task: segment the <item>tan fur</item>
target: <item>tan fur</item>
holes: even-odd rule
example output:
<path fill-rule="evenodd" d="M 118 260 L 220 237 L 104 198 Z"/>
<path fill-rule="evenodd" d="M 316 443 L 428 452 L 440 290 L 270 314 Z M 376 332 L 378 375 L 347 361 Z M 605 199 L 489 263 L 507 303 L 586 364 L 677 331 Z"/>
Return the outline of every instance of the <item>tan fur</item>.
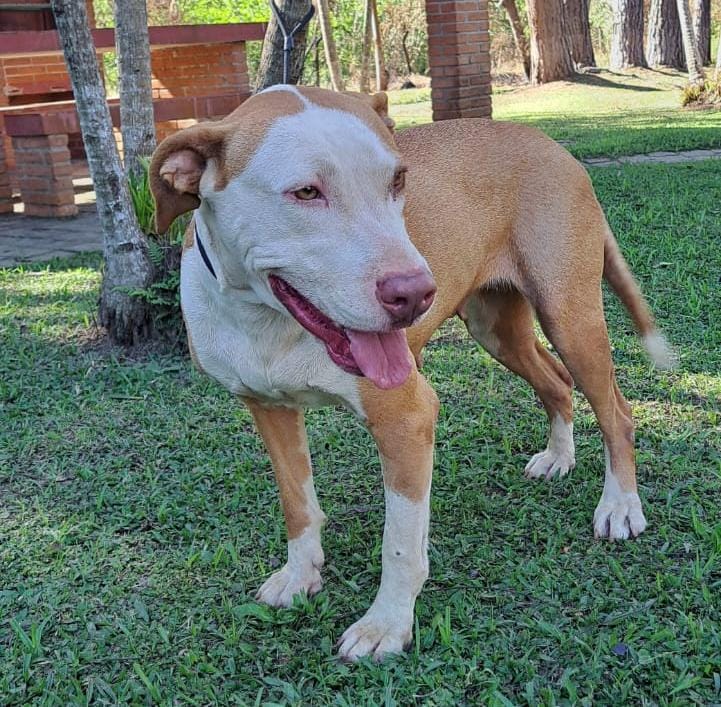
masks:
<path fill-rule="evenodd" d="M 307 501 L 303 485 L 311 475 L 311 463 L 303 415 L 301 411 L 289 408 L 265 406 L 247 398 L 245 401 L 251 411 L 257 428 L 265 443 L 270 455 L 279 490 L 286 522 L 288 539 L 298 538 L 311 521 L 307 512 Z"/>
<path fill-rule="evenodd" d="M 394 390 L 382 391 L 364 379 L 360 384 L 361 398 L 366 417 L 366 423 L 378 447 L 381 457 L 386 485 L 413 501 L 420 501 L 428 490 L 432 469 L 435 428 L 439 407 L 437 395 L 421 374 L 414 370 L 404 385 Z"/>

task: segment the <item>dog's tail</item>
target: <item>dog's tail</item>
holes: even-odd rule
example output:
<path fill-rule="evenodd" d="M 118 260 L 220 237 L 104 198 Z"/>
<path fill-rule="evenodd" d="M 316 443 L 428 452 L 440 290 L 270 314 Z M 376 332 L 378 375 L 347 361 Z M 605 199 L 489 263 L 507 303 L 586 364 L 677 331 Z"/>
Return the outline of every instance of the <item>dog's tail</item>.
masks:
<path fill-rule="evenodd" d="M 673 369 L 679 361 L 677 355 L 662 332 L 657 329 L 654 319 L 629 267 L 623 256 L 611 231 L 608 228 L 604 246 L 604 267 L 603 274 L 604 278 L 629 312 L 646 349 L 655 366 L 661 369 Z"/>

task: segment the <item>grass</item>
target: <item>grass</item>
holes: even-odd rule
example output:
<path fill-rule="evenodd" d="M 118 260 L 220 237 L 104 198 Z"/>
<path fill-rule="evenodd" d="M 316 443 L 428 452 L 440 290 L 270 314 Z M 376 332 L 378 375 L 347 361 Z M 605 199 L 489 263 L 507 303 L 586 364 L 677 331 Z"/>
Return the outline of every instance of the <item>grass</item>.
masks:
<path fill-rule="evenodd" d="M 428 348 L 425 370 L 443 400 L 432 503 L 431 577 L 418 602 L 415 642 L 409 654 L 380 664 L 344 665 L 334 659 L 333 644 L 370 603 L 379 582 L 383 502 L 377 456 L 364 429 L 348 414 L 325 409 L 308 414 L 319 496 L 329 519 L 325 534 L 325 590 L 285 611 L 255 605 L 252 593 L 284 557 L 284 529 L 269 463 L 244 408 L 181 357 L 155 355 L 136 359 L 92 346 L 99 257 L 85 256 L 41 266 L 0 271 L 0 322 L 4 353 L 0 361 L 0 705 L 172 704 L 499 705 L 708 705 L 721 703 L 721 249 L 721 183 L 718 162 L 688 165 L 637 166 L 593 171 L 593 180 L 618 237 L 661 322 L 681 353 L 681 369 L 669 374 L 651 370 L 617 301 L 608 298 L 608 313 L 620 383 L 636 416 L 640 490 L 650 527 L 636 542 L 612 544 L 592 540 L 591 518 L 601 490 L 604 457 L 596 424 L 585 402 L 577 400 L 577 470 L 556 483 L 528 483 L 521 474 L 526 459 L 545 444 L 545 418 L 526 383 L 504 371 L 450 322 Z"/>
<path fill-rule="evenodd" d="M 685 75 L 672 71 L 639 70 L 632 73 L 623 74 L 606 71 L 596 75 L 579 76 L 575 82 L 558 82 L 535 88 L 525 87 L 504 91 L 493 96 L 493 114 L 496 119 L 516 121 L 536 126 L 555 139 L 563 141 L 574 156 L 580 158 L 607 155 L 618 155 L 721 147 L 721 110 L 689 110 L 681 108 L 682 87 L 686 84 Z M 428 89 L 391 92 L 392 115 L 400 128 L 431 121 L 430 94 Z"/>

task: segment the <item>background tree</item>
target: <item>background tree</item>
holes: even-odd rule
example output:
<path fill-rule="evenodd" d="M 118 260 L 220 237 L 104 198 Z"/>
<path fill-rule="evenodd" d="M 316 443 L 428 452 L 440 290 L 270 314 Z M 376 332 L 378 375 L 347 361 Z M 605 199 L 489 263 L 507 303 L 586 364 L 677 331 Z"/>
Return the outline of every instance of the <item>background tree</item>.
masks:
<path fill-rule="evenodd" d="M 260 90 L 283 82 L 283 48 L 284 42 L 282 33 L 274 16 L 271 15 L 266 32 L 256 80 L 256 89 Z M 294 42 L 294 48 L 291 53 L 288 83 L 297 84 L 301 79 L 305 55 L 307 28 L 306 26 L 295 35 Z M 275 0 L 283 16 L 286 27 L 293 28 L 307 12 L 309 5 L 309 0 Z"/>
<path fill-rule="evenodd" d="M 330 12 L 328 0 L 315 0 L 318 17 L 326 61 L 330 76 L 332 88 L 336 91 L 340 91 L 344 90 L 344 85 L 342 77 L 330 19 Z"/>
<path fill-rule="evenodd" d="M 156 142 L 152 95 L 152 88 L 147 9 L 145 0 L 115 0 L 116 51 L 118 64 L 121 126 L 123 149 L 123 157 L 126 174 L 139 175 L 144 168 L 139 158 L 152 155 Z"/>
<path fill-rule="evenodd" d="M 613 22 L 609 64 L 612 71 L 632 67 L 647 67 L 643 49 L 644 19 L 643 0 L 612 0 Z"/>
<path fill-rule="evenodd" d="M 383 46 L 377 6 L 376 0 L 370 0 L 371 16 L 371 25 L 374 53 L 374 58 L 376 78 L 376 91 L 385 91 L 388 87 L 388 76 L 386 70 L 383 52 Z"/>
<path fill-rule="evenodd" d="M 504 10 L 507 15 L 516 48 L 521 60 L 526 78 L 530 81 L 531 73 L 531 62 L 529 46 L 520 17 L 515 0 L 499 0 L 498 5 Z"/>
<path fill-rule="evenodd" d="M 85 4 L 76 0 L 50 0 L 74 93 L 84 143 L 97 200 L 97 208 L 103 233 L 105 265 L 100 299 L 99 318 L 113 342 L 126 345 L 138 343 L 151 335 L 153 329 L 150 308 L 144 299 L 129 295 L 129 289 L 146 289 L 153 280 L 153 267 L 147 256 L 147 245 L 132 208 L 127 185 L 116 146 L 104 89 L 100 75 Z"/>
<path fill-rule="evenodd" d="M 680 22 L 680 26 L 686 63 L 688 68 L 689 80 L 690 83 L 698 83 L 702 81 L 704 77 L 703 67 L 700 62 L 696 47 L 692 20 L 688 0 L 677 0 L 677 8 Z"/>
<path fill-rule="evenodd" d="M 702 65 L 707 65 L 711 63 L 711 0 L 694 0 L 694 19 L 693 23 L 696 46 L 699 58 Z"/>
<path fill-rule="evenodd" d="M 590 4 L 588 0 L 563 0 L 563 22 L 564 30 L 568 37 L 572 61 L 578 66 L 596 66 L 590 30 L 589 15 Z"/>
<path fill-rule="evenodd" d="M 563 18 L 563 0 L 527 0 L 527 6 L 531 39 L 531 83 L 539 84 L 571 77 L 574 71 L 568 39 L 564 31 Z"/>
<path fill-rule="evenodd" d="M 682 70 L 686 68 L 681 35 L 681 29 L 676 0 L 651 0 L 648 18 L 648 36 L 646 57 L 649 65 L 653 67 L 666 66 Z"/>
<path fill-rule="evenodd" d="M 363 30 L 364 28 L 359 80 L 359 90 L 366 93 L 370 92 L 369 71 L 371 46 L 372 42 L 372 21 L 373 23 L 371 4 L 371 0 L 365 0 L 364 7 L 364 19 Z"/>

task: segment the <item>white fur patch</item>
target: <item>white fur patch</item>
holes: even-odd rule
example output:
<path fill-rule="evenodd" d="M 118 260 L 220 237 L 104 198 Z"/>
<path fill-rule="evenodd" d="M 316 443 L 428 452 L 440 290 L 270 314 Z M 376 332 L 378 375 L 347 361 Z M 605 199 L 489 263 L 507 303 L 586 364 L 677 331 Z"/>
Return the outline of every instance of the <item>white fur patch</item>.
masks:
<path fill-rule="evenodd" d="M 654 330 L 643 337 L 643 344 L 655 366 L 662 370 L 668 370 L 673 369 L 679 364 L 678 354 L 669 343 L 664 335 L 658 330 Z"/>
<path fill-rule="evenodd" d="M 594 514 L 594 534 L 596 538 L 625 539 L 637 536 L 645 530 L 647 524 L 642 510 L 640 498 L 636 492 L 623 492 L 612 469 L 610 453 L 604 444 L 606 464 L 604 486 L 601 498 Z"/>
<path fill-rule="evenodd" d="M 310 596 L 318 592 L 322 587 L 322 579 L 320 571 L 324 563 L 324 555 L 321 543 L 320 531 L 325 519 L 317 500 L 312 476 L 303 484 L 306 501 L 306 511 L 311 519 L 310 523 L 299 537 L 288 541 L 288 559 L 283 568 L 272 575 L 257 592 L 256 597 L 259 601 L 274 606 L 291 607 L 295 595 L 305 593 Z"/>
<path fill-rule="evenodd" d="M 566 476 L 575 466 L 575 448 L 573 438 L 573 423 L 565 421 L 559 413 L 552 421 L 549 441 L 546 449 L 534 455 L 529 461 L 525 469 L 525 475 L 529 478 L 543 478 L 548 479 Z"/>
<path fill-rule="evenodd" d="M 429 520 L 429 491 L 421 502 L 413 502 L 386 486 L 386 517 L 383 540 L 381 584 L 375 600 L 365 615 L 345 632 L 340 640 L 339 655 L 343 658 L 352 660 L 371 655 L 380 660 L 385 654 L 400 653 L 412 638 L 414 607 L 416 598 L 428 574 L 427 544 Z"/>

